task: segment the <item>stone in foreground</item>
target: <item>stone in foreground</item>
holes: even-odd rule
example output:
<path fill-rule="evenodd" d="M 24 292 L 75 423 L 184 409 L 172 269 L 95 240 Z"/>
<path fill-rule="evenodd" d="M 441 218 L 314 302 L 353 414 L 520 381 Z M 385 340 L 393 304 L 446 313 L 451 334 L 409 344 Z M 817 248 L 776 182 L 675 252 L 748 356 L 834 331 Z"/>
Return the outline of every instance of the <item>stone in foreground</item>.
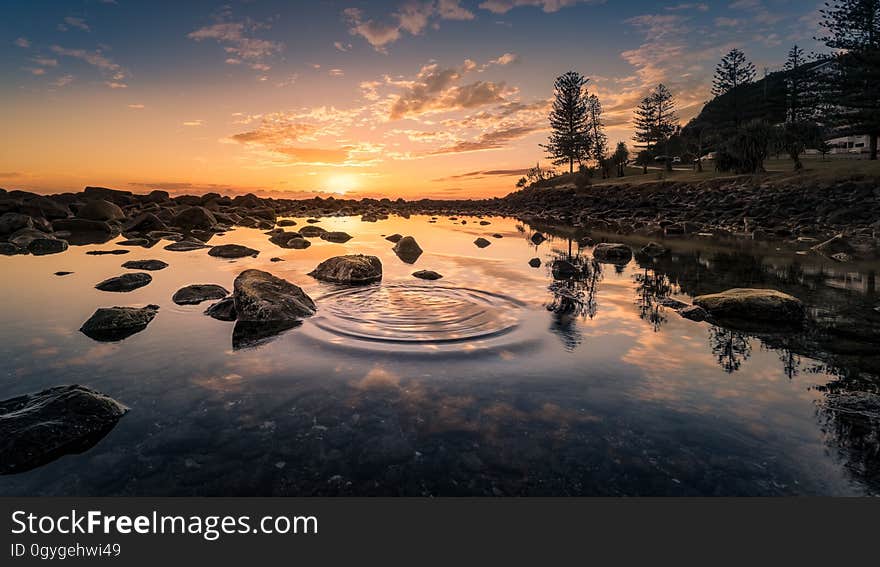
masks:
<path fill-rule="evenodd" d="M 152 281 L 152 276 L 145 273 L 128 273 L 116 277 L 110 278 L 99 283 L 94 287 L 99 290 L 110 292 L 129 292 L 138 289 L 147 285 Z"/>
<path fill-rule="evenodd" d="M 326 232 L 320 236 L 321 239 L 329 242 L 338 243 L 344 243 L 352 239 L 352 236 L 344 232 L 336 231 L 331 232 Z"/>
<path fill-rule="evenodd" d="M 205 314 L 215 319 L 222 321 L 235 321 L 237 317 L 235 307 L 234 298 L 230 296 L 223 299 L 218 302 L 211 305 L 205 312 Z"/>
<path fill-rule="evenodd" d="M 67 241 L 53 238 L 36 238 L 29 243 L 27 247 L 29 252 L 34 255 L 38 256 L 61 253 L 68 249 L 68 245 Z"/>
<path fill-rule="evenodd" d="M 490 241 L 484 238 L 480 237 L 475 240 L 474 243 L 477 247 L 481 248 L 485 248 L 491 245 Z"/>
<path fill-rule="evenodd" d="M 412 274 L 414 277 L 425 280 L 440 280 L 443 276 L 435 271 L 427 270 L 420 270 L 422 271 L 417 271 Z"/>
<path fill-rule="evenodd" d="M 527 263 L 533 268 L 539 268 L 542 264 L 541 260 L 538 258 L 533 258 Z"/>
<path fill-rule="evenodd" d="M 376 282 L 382 280 L 382 265 L 380 259 L 374 256 L 358 255 L 336 256 L 322 262 L 309 274 L 317 279 L 325 282 L 360 285 Z"/>
<path fill-rule="evenodd" d="M 122 267 L 128 269 L 151 271 L 156 271 L 164 269 L 168 267 L 168 264 L 163 261 L 154 259 L 150 259 L 148 260 L 135 260 L 126 262 L 122 264 Z"/>
<path fill-rule="evenodd" d="M 49 463 L 64 455 L 81 453 L 91 448 L 107 434 L 127 411 L 127 407 L 113 399 L 83 386 L 70 385 L 52 388 L 36 393 L 0 401 L 0 474 L 14 474 L 24 472 Z"/>
<path fill-rule="evenodd" d="M 99 308 L 83 325 L 80 330 L 85 335 L 97 341 L 106 342 L 120 341 L 145 329 L 154 318 L 160 307 L 156 305 L 149 305 L 143 308 L 123 307 Z"/>
<path fill-rule="evenodd" d="M 230 259 L 234 259 L 248 257 L 256 257 L 259 255 L 259 251 L 242 245 L 232 244 L 213 246 L 208 252 L 209 256 Z"/>
<path fill-rule="evenodd" d="M 208 300 L 223 299 L 230 293 L 221 286 L 214 284 L 193 284 L 180 289 L 173 295 L 172 300 L 179 305 L 195 305 Z"/>
<path fill-rule="evenodd" d="M 764 324 L 787 325 L 798 324 L 802 322 L 805 315 L 804 305 L 800 300 L 790 295 L 771 289 L 759 289 L 737 288 L 715 294 L 699 296 L 694 299 L 694 304 L 702 308 L 715 319 L 751 323 L 755 322 Z"/>
<path fill-rule="evenodd" d="M 299 287 L 285 280 L 263 271 L 252 269 L 241 273 L 235 280 L 233 295 L 238 322 L 278 322 L 293 321 L 314 315 L 317 309 L 313 300 Z"/>
<path fill-rule="evenodd" d="M 594 248 L 593 253 L 594 259 L 602 263 L 625 264 L 631 261 L 632 257 L 632 250 L 626 244 L 612 243 L 600 243 Z"/>

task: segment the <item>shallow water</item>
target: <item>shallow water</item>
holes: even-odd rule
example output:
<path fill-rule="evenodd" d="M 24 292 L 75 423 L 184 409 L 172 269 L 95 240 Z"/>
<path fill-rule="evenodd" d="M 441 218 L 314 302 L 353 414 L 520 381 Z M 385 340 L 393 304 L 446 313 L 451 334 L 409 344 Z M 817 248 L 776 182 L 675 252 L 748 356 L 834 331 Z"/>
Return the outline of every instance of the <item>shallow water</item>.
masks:
<path fill-rule="evenodd" d="M 527 226 L 511 219 L 489 218 L 491 225 L 415 216 L 366 224 L 355 218 L 322 218 L 320 226 L 354 235 L 346 245 L 314 240 L 306 251 L 275 247 L 260 230 L 239 229 L 213 239 L 210 244 L 239 243 L 261 250 L 259 257 L 231 261 L 207 256 L 207 251 L 167 252 L 161 244 L 120 256 L 88 256 L 87 251 L 120 248 L 114 244 L 75 246 L 61 255 L 0 257 L 3 322 L 0 332 L 0 400 L 66 383 L 86 384 L 130 406 L 131 410 L 96 447 L 22 474 L 0 477 L 1 494 L 48 495 L 691 495 L 872 494 L 880 491 L 880 423 L 828 404 L 837 392 L 877 392 L 879 314 L 872 265 L 842 266 L 770 246 L 695 238 L 665 243 L 674 253 L 654 261 L 639 257 L 624 267 L 594 263 L 590 247 L 578 247 L 574 230 Z M 170 296 L 183 285 L 214 282 L 231 290 L 234 277 L 245 268 L 261 268 L 300 285 L 318 303 L 318 315 L 278 334 L 217 321 L 202 314 L 209 304 L 177 307 Z M 807 301 L 813 323 L 799 333 L 753 335 L 684 320 L 658 301 L 746 286 L 779 288 Z M 146 330 L 117 343 L 94 342 L 77 330 L 97 307 L 160 304 L 159 314 Z M 306 275 L 323 259 L 348 252 L 379 255 L 385 273 L 382 284 L 351 288 L 320 283 Z M 95 291 L 96 282 L 124 273 L 123 261 L 152 258 L 170 263 L 147 287 L 123 294 Z M 399 260 L 384 235 L 414 235 L 425 251 L 413 265 Z M 578 278 L 554 281 L 549 264 L 562 257 L 582 268 Z M 445 277 L 435 282 L 414 279 L 412 271 L 437 270 Z M 537 228 L 553 238 L 536 247 L 528 238 Z M 480 235 L 493 243 L 483 250 L 472 243 Z M 540 269 L 527 265 L 533 256 L 544 260 Z M 648 241 L 627 240 L 636 249 Z"/>

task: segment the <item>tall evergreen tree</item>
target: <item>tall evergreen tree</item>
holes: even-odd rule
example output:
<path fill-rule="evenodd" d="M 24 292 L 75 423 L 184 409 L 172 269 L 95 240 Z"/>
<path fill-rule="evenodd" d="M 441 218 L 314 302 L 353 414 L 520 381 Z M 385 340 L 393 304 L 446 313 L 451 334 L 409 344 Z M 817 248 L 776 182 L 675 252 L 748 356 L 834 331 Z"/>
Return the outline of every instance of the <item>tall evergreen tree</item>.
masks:
<path fill-rule="evenodd" d="M 822 25 L 827 31 L 827 35 L 819 39 L 836 52 L 836 69 L 828 75 L 827 102 L 839 110 L 833 114 L 834 121 L 852 134 L 868 134 L 870 139 L 870 155 L 872 160 L 878 160 L 878 137 L 880 133 L 880 0 L 834 0 L 826 3 L 826 8 L 820 11 L 823 19 Z"/>
<path fill-rule="evenodd" d="M 573 173 L 575 162 L 581 163 L 590 157 L 590 139 L 588 131 L 588 97 L 586 87 L 588 80 L 579 73 L 570 71 L 558 77 L 554 85 L 555 97 L 549 119 L 552 131 L 548 143 L 542 146 L 547 152 L 555 165 L 569 164 L 569 173 Z"/>
<path fill-rule="evenodd" d="M 675 101 L 671 92 L 665 85 L 660 84 L 646 97 L 642 101 L 636 110 L 634 119 L 635 133 L 634 140 L 649 154 L 653 152 L 659 144 L 667 145 L 670 138 L 676 131 L 678 124 L 678 118 L 675 111 Z M 672 166 L 671 158 L 667 155 L 666 164 L 667 170 L 671 170 Z M 643 171 L 647 174 L 647 161 L 643 160 Z"/>
<path fill-rule="evenodd" d="M 787 75 L 786 80 L 786 86 L 787 122 L 799 122 L 808 118 L 812 115 L 810 101 L 813 90 L 810 79 L 810 71 L 805 67 L 809 61 L 803 49 L 795 44 L 788 53 L 784 69 Z"/>
<path fill-rule="evenodd" d="M 717 66 L 714 78 L 712 91 L 713 95 L 718 96 L 730 94 L 731 109 L 736 127 L 740 126 L 742 119 L 742 111 L 740 99 L 740 88 L 755 81 L 756 71 L 754 64 L 748 61 L 744 53 L 738 49 L 733 49 L 725 55 Z"/>
<path fill-rule="evenodd" d="M 607 136 L 604 131 L 605 127 L 602 116 L 602 106 L 599 98 L 594 94 L 590 94 L 587 100 L 587 132 L 590 143 L 590 152 L 591 156 L 597 163 L 603 172 L 603 178 L 605 175 L 606 161 L 608 150 L 608 143 Z"/>

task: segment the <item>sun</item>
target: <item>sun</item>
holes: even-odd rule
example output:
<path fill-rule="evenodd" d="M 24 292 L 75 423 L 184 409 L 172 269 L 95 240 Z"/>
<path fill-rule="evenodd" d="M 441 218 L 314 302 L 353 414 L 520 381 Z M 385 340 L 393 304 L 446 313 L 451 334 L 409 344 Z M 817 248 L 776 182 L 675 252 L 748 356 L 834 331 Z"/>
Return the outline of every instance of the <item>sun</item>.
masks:
<path fill-rule="evenodd" d="M 359 184 L 357 176 L 353 174 L 335 174 L 328 177 L 325 185 L 326 190 L 335 193 L 344 194 L 358 188 Z"/>

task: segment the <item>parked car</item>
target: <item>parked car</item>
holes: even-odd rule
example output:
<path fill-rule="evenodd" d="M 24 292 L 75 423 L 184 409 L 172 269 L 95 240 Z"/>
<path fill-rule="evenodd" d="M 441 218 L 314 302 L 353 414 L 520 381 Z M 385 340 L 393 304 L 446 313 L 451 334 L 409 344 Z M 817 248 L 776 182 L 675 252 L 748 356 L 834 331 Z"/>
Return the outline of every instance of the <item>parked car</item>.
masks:
<path fill-rule="evenodd" d="M 674 164 L 678 164 L 682 163 L 682 160 L 680 156 L 675 156 L 672 161 L 673 161 Z"/>

